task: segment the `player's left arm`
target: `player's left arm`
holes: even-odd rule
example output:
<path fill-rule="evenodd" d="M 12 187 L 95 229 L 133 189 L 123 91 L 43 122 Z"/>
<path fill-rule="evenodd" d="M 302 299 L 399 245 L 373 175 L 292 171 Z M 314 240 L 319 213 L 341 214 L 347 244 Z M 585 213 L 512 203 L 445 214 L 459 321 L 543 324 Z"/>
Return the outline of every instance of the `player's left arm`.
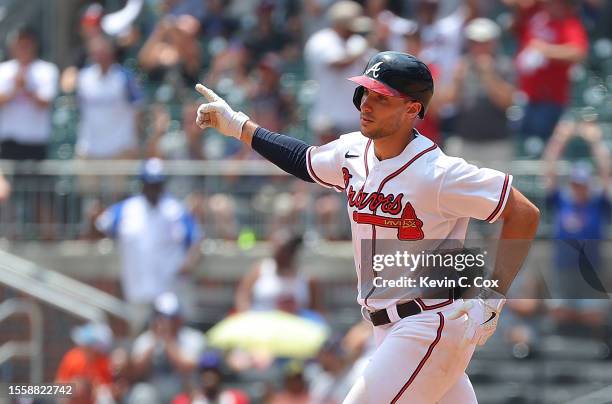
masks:
<path fill-rule="evenodd" d="M 447 315 L 450 320 L 457 319 L 466 315 L 467 326 L 464 342 L 483 345 L 494 332 L 501 311 L 505 303 L 505 294 L 524 262 L 537 229 L 539 218 L 539 210 L 512 185 L 513 176 L 487 168 L 479 168 L 459 159 L 450 158 L 445 168 L 445 175 L 441 182 L 438 201 L 440 213 L 446 217 L 469 217 L 493 223 L 501 219 L 503 223 L 493 271 L 489 276 L 492 283 L 491 287 L 482 287 L 467 291 L 464 296 L 464 302 Z"/>
<path fill-rule="evenodd" d="M 488 339 L 495 331 L 500 314 L 505 302 L 505 295 L 521 267 L 528 253 L 531 242 L 535 236 L 537 230 L 540 214 L 538 208 L 516 189 L 512 187 L 506 203 L 499 217 L 503 220 L 503 224 L 497 250 L 494 270 L 489 278 L 498 282 L 497 286 L 480 288 L 477 292 L 477 296 L 466 300 L 456 309 L 448 315 L 449 320 L 457 319 L 466 314 L 468 323 L 464 337 L 464 341 L 475 344 L 484 345 Z"/>
<path fill-rule="evenodd" d="M 539 220 L 539 209 L 534 205 L 512 185 L 513 176 L 488 168 L 479 168 L 460 159 L 454 158 L 448 158 L 442 167 L 444 171 L 444 176 L 440 183 L 438 198 L 438 205 L 441 216 L 451 218 L 468 217 L 486 221 L 492 223 L 502 219 L 503 223 L 499 243 L 493 277 L 500 276 L 497 293 L 505 293 L 517 273 L 527 254 L 531 241 L 535 235 Z"/>
<path fill-rule="evenodd" d="M 520 192 L 516 188 L 512 187 L 505 207 L 502 212 L 500 218 L 503 220 L 495 267 L 490 279 L 499 280 L 498 286 L 493 289 L 502 294 L 505 295 L 521 267 L 528 253 L 531 243 L 535 236 L 537 231 L 540 215 L 539 209 Z"/>

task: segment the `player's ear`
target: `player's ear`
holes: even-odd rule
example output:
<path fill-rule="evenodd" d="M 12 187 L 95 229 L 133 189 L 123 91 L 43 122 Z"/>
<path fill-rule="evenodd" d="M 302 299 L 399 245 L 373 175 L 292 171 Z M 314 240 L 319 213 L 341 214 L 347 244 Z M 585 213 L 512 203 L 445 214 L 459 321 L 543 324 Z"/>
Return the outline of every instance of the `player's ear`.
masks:
<path fill-rule="evenodd" d="M 419 114 L 421 110 L 422 106 L 420 103 L 416 102 L 411 102 L 407 105 L 406 112 L 410 117 L 417 117 Z"/>

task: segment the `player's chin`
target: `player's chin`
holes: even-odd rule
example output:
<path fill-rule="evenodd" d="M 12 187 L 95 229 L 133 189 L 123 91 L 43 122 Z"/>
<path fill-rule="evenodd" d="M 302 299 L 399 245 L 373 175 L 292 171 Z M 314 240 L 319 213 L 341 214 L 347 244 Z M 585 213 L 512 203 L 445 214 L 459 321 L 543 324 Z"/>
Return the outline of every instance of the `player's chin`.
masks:
<path fill-rule="evenodd" d="M 360 130 L 362 134 L 366 137 L 370 139 L 375 139 L 380 136 L 378 136 L 378 132 L 371 127 L 360 125 Z"/>

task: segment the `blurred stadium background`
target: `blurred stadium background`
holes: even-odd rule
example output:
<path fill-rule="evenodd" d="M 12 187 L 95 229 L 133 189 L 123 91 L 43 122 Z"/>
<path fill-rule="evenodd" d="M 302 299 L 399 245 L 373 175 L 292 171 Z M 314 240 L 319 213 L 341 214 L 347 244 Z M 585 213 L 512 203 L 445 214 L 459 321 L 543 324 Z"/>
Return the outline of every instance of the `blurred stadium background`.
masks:
<path fill-rule="evenodd" d="M 514 174 L 514 185 L 536 203 L 544 215 L 527 265 L 553 270 L 558 221 L 546 181 L 556 177 L 607 191 L 609 162 L 604 151 L 612 146 L 612 2 L 601 0 L 491 0 L 362 0 L 360 9 L 331 0 L 110 0 L 97 2 L 73 0 L 0 0 L 0 139 L 2 143 L 0 203 L 0 400 L 10 401 L 5 390 L 7 383 L 41 383 L 62 379 L 58 368 L 69 349 L 99 344 L 109 380 L 82 369 L 95 366 L 81 363 L 73 375 L 85 402 L 167 402 L 154 391 L 135 392 L 135 385 L 154 384 L 152 375 L 175 375 L 179 391 L 201 390 L 206 370 L 219 370 L 221 390 L 238 389 L 253 402 L 337 402 L 352 369 L 368 351 L 368 332 L 359 328 L 360 313 L 355 301 L 355 279 L 349 229 L 342 196 L 294 180 L 233 141 L 214 133 L 202 134 L 191 122 L 198 101 L 192 85 L 204 82 L 264 126 L 317 144 L 352 129 L 351 120 L 336 116 L 353 105 L 335 76 L 362 69 L 371 49 L 416 51 L 435 69 L 437 101 L 422 129 L 450 153 Z M 330 332 L 322 352 L 296 361 L 233 350 L 218 355 L 206 344 L 191 351 L 194 365 L 180 371 L 151 361 L 138 373 L 133 363 L 136 338 L 147 326 L 137 322 L 121 290 L 122 250 L 94 224 L 106 208 L 141 191 L 143 160 L 154 157 L 164 159 L 165 188 L 183 203 L 203 235 L 194 242 L 199 256 L 190 269 L 189 305 L 181 300 L 185 325 L 205 333 L 233 312 L 250 309 L 235 299 L 252 270 L 269 263 L 286 231 L 304 236 L 297 267 L 286 293 L 292 295 L 297 281 L 311 293 L 302 309 L 312 310 Z M 495 338 L 476 353 L 468 371 L 481 403 L 612 403 L 611 319 L 606 299 L 566 315 L 547 299 L 522 300 L 508 304 Z M 557 62 L 554 78 L 533 76 L 546 70 L 546 41 L 560 31 L 569 45 L 580 49 L 580 31 L 589 41 L 573 62 Z M 588 212 L 597 220 L 602 258 L 600 278 L 609 290 L 611 258 L 608 197 Z M 47 63 L 22 75 L 14 61 L 28 56 L 27 48 Z M 549 88 L 569 86 L 568 97 L 536 93 L 534 77 Z M 471 238 L 491 238 L 491 231 L 475 222 L 470 231 Z M 486 126 L 496 139 L 470 137 L 473 126 Z M 539 54 L 525 52 L 527 35 L 537 36 Z M 518 296 L 528 298 L 534 279 L 522 279 Z M 506 104 L 492 96 L 493 89 L 506 89 L 511 98 Z M 556 152 L 546 148 L 552 136 L 568 146 Z M 109 324 L 113 337 L 86 325 L 95 323 Z M 104 66 L 116 68 L 104 81 L 95 77 Z M 337 48 L 346 53 L 331 61 L 324 51 Z M 575 126 L 552 130 L 559 117 Z M 567 13 L 562 23 L 551 23 L 559 9 Z M 534 22 L 530 4 L 543 14 Z M 532 118 L 533 133 L 527 132 L 526 116 Z M 343 105 L 325 114 L 330 102 Z M 158 302 L 157 316 L 169 308 Z M 558 27 L 578 27 L 569 33 Z M 237 393 L 232 402 L 246 399 Z"/>

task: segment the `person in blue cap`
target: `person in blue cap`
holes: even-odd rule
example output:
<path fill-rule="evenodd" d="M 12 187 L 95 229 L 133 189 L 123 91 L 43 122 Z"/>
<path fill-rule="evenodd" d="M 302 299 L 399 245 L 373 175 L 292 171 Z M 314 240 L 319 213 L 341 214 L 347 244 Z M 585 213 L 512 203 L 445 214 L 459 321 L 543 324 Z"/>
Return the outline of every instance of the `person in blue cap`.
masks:
<path fill-rule="evenodd" d="M 606 328 L 607 315 L 609 308 L 608 297 L 601 283 L 607 268 L 601 249 L 601 240 L 605 239 L 606 227 L 610 222 L 612 209 L 609 195 L 610 173 L 610 153 L 603 139 L 602 127 L 593 120 L 585 119 L 581 121 L 565 120 L 558 125 L 547 147 L 544 156 L 549 166 L 547 176 L 547 204 L 553 213 L 552 221 L 553 229 L 553 263 L 554 273 L 548 286 L 552 294 L 552 314 L 561 329 L 574 330 L 579 323 L 591 331 L 592 335 L 601 339 L 608 346 L 611 338 Z M 597 171 L 593 172 L 590 162 L 582 161 L 574 162 L 570 168 L 567 186 L 560 186 L 555 164 L 562 156 L 567 144 L 574 138 L 579 138 L 588 144 Z"/>
<path fill-rule="evenodd" d="M 146 160 L 143 164 L 140 175 L 142 186 L 141 193 L 127 198 L 107 208 L 96 220 L 96 227 L 100 232 L 116 241 L 120 257 L 121 267 L 121 284 L 124 298 L 134 306 L 135 321 L 144 324 L 154 300 L 164 292 L 175 292 L 185 301 L 181 301 L 185 309 L 185 317 L 190 318 L 188 295 L 185 290 L 189 282 L 188 276 L 199 261 L 199 243 L 201 235 L 198 225 L 184 204 L 164 190 L 166 179 L 162 160 L 155 158 Z"/>

